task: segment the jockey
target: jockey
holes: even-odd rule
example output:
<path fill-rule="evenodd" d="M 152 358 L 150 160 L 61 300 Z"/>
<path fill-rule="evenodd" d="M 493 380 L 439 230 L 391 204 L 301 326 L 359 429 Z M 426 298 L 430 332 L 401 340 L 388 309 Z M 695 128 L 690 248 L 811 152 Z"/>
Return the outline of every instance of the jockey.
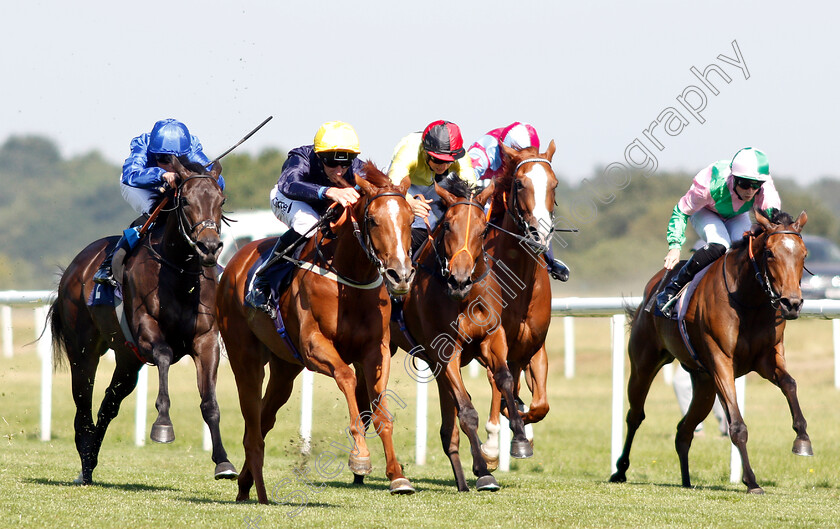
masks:
<path fill-rule="evenodd" d="M 673 301 L 681 289 L 701 270 L 713 262 L 726 252 L 732 241 L 740 239 L 751 226 L 749 211 L 754 205 L 769 212 L 773 208 L 780 209 L 780 198 L 771 178 L 768 159 L 762 151 L 748 146 L 738 151 L 732 159 L 719 161 L 705 168 L 695 176 L 689 190 L 675 206 L 669 222 L 666 238 L 670 248 L 664 259 L 664 267 L 671 271 L 680 259 L 680 249 L 685 240 L 686 221 L 690 219 L 697 233 L 707 244 L 700 248 L 674 277 L 656 299 L 657 306 L 666 317 L 670 317 Z"/>
<path fill-rule="evenodd" d="M 337 120 L 322 124 L 315 135 L 313 144 L 292 149 L 283 165 L 277 184 L 270 192 L 271 208 L 277 218 L 290 228 L 278 238 L 269 258 L 255 272 L 253 284 L 246 297 L 247 303 L 271 315 L 273 311 L 271 304 L 271 288 L 266 272 L 284 254 L 303 243 L 312 235 L 311 230 L 334 201 L 344 206 L 355 204 L 361 196 L 354 187 L 354 175 L 362 173 L 363 162 L 358 158 L 360 146 L 356 131 L 348 124 Z"/>
<path fill-rule="evenodd" d="M 439 182 L 453 173 L 472 185 L 476 183 L 475 174 L 469 160 L 465 155 L 460 128 L 455 124 L 441 119 L 429 124 L 422 133 L 418 132 L 412 133 L 402 138 L 395 148 L 388 174 L 393 183 L 399 184 L 405 176 L 409 176 L 411 183 L 406 197 L 415 215 L 415 219 L 412 225 L 412 256 L 428 236 L 425 223 L 427 219 L 433 230 L 442 215 L 441 201 L 434 188 L 435 182 Z"/>
<path fill-rule="evenodd" d="M 477 176 L 480 180 L 491 180 L 501 175 L 503 167 L 503 156 L 498 144 L 502 143 L 509 147 L 519 150 L 531 147 L 539 149 L 540 143 L 538 135 L 534 127 L 530 124 L 517 121 L 505 127 L 494 129 L 482 136 L 469 148 L 468 153 L 473 167 Z M 568 266 L 558 259 L 554 258 L 553 251 L 550 244 L 545 255 L 550 275 L 554 278 L 564 282 L 568 280 L 570 273 Z"/>
<path fill-rule="evenodd" d="M 145 133 L 134 138 L 130 145 L 131 151 L 123 166 L 120 186 L 122 196 L 138 214 L 148 216 L 155 207 L 166 189 L 176 187 L 177 175 L 170 156 L 186 156 L 190 160 L 206 167 L 211 162 L 204 153 L 199 139 L 191 134 L 185 124 L 174 119 L 165 119 L 155 123 L 150 133 Z M 112 271 L 112 260 L 117 250 L 124 248 L 128 251 L 134 247 L 138 241 L 138 231 L 134 228 L 126 229 L 117 244 L 102 263 L 93 278 L 94 282 L 101 283 L 117 284 Z M 223 178 L 220 174 L 218 182 L 223 191 L 225 186 Z"/>

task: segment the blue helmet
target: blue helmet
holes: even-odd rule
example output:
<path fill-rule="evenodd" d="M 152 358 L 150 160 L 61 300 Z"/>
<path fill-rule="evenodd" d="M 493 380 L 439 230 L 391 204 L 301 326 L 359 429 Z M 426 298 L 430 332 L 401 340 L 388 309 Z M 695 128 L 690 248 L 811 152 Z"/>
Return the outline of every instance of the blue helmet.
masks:
<path fill-rule="evenodd" d="M 179 121 L 170 118 L 156 122 L 150 134 L 148 152 L 159 154 L 172 154 L 178 156 L 185 155 L 190 152 L 191 136 L 187 127 Z"/>

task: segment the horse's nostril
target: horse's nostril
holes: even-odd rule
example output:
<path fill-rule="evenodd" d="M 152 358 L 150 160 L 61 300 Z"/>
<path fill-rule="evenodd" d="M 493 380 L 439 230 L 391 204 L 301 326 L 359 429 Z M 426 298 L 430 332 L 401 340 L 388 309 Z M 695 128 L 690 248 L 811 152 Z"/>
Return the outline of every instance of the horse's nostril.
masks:
<path fill-rule="evenodd" d="M 386 275 L 389 279 L 391 281 L 394 283 L 398 283 L 402 280 L 399 274 L 392 268 L 390 268 L 386 270 Z"/>

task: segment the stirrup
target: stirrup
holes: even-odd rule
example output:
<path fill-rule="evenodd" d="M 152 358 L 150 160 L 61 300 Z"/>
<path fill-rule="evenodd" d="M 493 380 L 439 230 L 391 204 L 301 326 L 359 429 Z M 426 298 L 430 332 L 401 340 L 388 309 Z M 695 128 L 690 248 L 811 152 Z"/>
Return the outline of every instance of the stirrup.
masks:
<path fill-rule="evenodd" d="M 273 305 L 270 291 L 270 287 L 268 286 L 269 291 L 267 295 L 261 288 L 255 286 L 250 289 L 245 298 L 245 302 L 255 308 L 264 312 L 274 319 L 276 315 L 275 309 Z"/>
<path fill-rule="evenodd" d="M 115 288 L 119 285 L 114 277 L 110 264 L 109 266 L 101 266 L 93 276 L 93 282 L 99 284 L 109 284 Z"/>
<path fill-rule="evenodd" d="M 667 290 L 663 290 L 659 295 L 658 293 L 656 300 L 658 308 L 663 315 L 669 318 L 673 317 L 672 316 L 671 312 L 674 307 L 679 296 L 679 291 L 673 295 L 668 294 Z M 663 297 L 667 295 L 667 299 Z"/>
<path fill-rule="evenodd" d="M 570 270 L 567 265 L 558 259 L 554 259 L 551 268 L 549 269 L 549 273 L 552 278 L 559 281 L 564 282 L 568 281 L 570 274 Z"/>

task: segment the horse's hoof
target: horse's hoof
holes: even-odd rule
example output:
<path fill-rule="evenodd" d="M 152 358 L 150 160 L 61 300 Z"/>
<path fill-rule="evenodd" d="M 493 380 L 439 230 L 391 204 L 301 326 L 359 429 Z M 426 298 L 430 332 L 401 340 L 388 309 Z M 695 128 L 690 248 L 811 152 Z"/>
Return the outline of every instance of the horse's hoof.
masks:
<path fill-rule="evenodd" d="M 233 465 L 230 462 L 226 461 L 216 465 L 214 475 L 215 480 L 228 479 L 232 480 L 237 478 L 238 474 Z"/>
<path fill-rule="evenodd" d="M 511 444 L 510 455 L 514 458 L 520 459 L 529 458 L 533 456 L 533 448 L 527 440 L 521 441 L 514 440 Z"/>
<path fill-rule="evenodd" d="M 390 482 L 389 490 L 392 495 L 396 494 L 409 495 L 415 493 L 415 490 L 407 478 L 398 478 Z"/>
<path fill-rule="evenodd" d="M 626 475 L 622 473 L 617 472 L 610 476 L 610 477 L 609 481 L 613 483 L 625 483 L 626 481 Z"/>
<path fill-rule="evenodd" d="M 360 486 L 364 485 L 364 475 L 354 474 L 354 478 L 353 485 L 356 486 Z"/>
<path fill-rule="evenodd" d="M 478 491 L 492 491 L 494 492 L 500 489 L 500 486 L 496 480 L 492 475 L 486 475 L 478 478 L 476 483 L 476 487 Z"/>
<path fill-rule="evenodd" d="M 369 475 L 372 471 L 372 466 L 370 461 L 370 457 L 359 457 L 351 455 L 348 461 L 348 465 L 350 469 L 354 474 L 359 475 Z"/>
<path fill-rule="evenodd" d="M 498 469 L 499 463 L 499 457 L 498 453 L 494 456 L 489 455 L 483 444 L 479 447 L 483 458 L 485 460 L 488 471 L 492 472 Z"/>
<path fill-rule="evenodd" d="M 796 439 L 793 445 L 792 451 L 794 455 L 805 456 L 814 456 L 813 451 L 811 443 L 809 440 Z"/>
<path fill-rule="evenodd" d="M 174 427 L 171 425 L 161 425 L 154 423 L 151 429 L 150 437 L 152 441 L 159 443 L 171 443 L 175 440 Z"/>
<path fill-rule="evenodd" d="M 748 489 L 748 494 L 762 495 L 764 494 L 764 490 L 760 487 L 756 487 L 754 488 Z"/>
<path fill-rule="evenodd" d="M 86 480 L 85 481 L 83 472 L 79 472 L 81 473 L 74 479 L 73 483 L 76 485 L 88 485 L 92 483 L 92 480 Z"/>

